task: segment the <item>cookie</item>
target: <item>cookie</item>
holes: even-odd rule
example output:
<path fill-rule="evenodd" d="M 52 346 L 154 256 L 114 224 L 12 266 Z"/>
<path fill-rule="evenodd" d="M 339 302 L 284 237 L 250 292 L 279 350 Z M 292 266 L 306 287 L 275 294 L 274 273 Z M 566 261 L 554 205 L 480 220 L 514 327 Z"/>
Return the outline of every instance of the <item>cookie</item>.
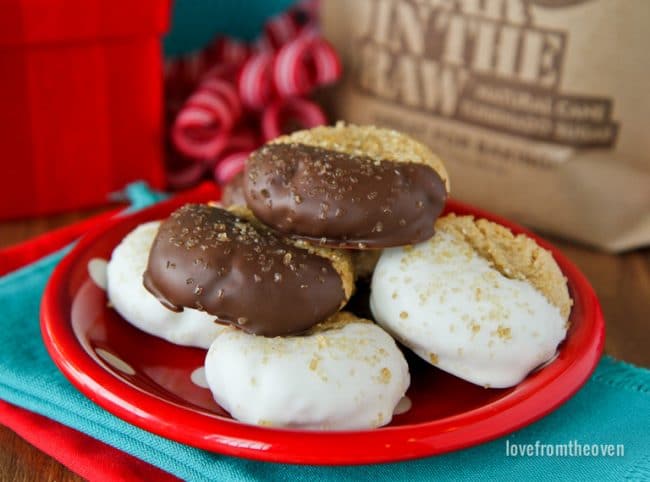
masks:
<path fill-rule="evenodd" d="M 150 249 L 161 222 L 156 221 L 140 225 L 128 234 L 114 250 L 107 267 L 107 294 L 113 308 L 127 321 L 143 331 L 176 344 L 203 348 L 207 349 L 224 326 L 214 324 L 214 317 L 204 312 L 193 309 L 187 309 L 181 312 L 173 312 L 162 306 L 155 297 L 144 288 L 142 278 L 146 267 Z"/>
<path fill-rule="evenodd" d="M 370 279 L 381 254 L 381 250 L 374 249 L 376 250 L 357 250 L 351 251 L 351 255 L 355 274 L 358 279 Z"/>
<path fill-rule="evenodd" d="M 245 331 L 259 335 L 273 336 L 299 333 L 326 319 L 345 305 L 353 290 L 353 274 L 349 255 L 340 251 L 311 247 L 304 243 L 290 243 L 252 218 L 246 218 L 248 211 L 241 207 L 232 207 L 235 213 L 207 205 L 189 204 L 177 210 L 161 225 L 152 247 L 144 277 L 144 285 L 167 309 L 180 312 L 185 308 L 193 308 L 212 314 L 220 323 L 233 324 Z"/>
<path fill-rule="evenodd" d="M 244 194 L 248 205 L 258 219 L 276 230 L 326 246 L 354 248 L 358 249 L 379 248 L 416 243 L 430 238 L 434 231 L 434 222 L 443 209 L 449 188 L 448 176 L 443 164 L 428 148 L 405 135 L 391 130 L 368 126 L 345 125 L 340 123 L 332 127 L 319 127 L 294 133 L 274 140 L 251 154 L 246 164 L 244 183 Z"/>
<path fill-rule="evenodd" d="M 231 179 L 223 188 L 221 200 L 221 206 L 228 207 L 234 205 L 246 205 L 246 201 L 243 188 L 244 173 L 240 172 Z"/>
<path fill-rule="evenodd" d="M 268 338 L 251 335 L 242 331 L 228 328 L 220 334 L 209 349 L 205 362 L 206 379 L 216 401 L 237 420 L 247 423 L 265 426 L 320 430 L 358 430 L 378 427 L 390 423 L 396 405 L 406 392 L 410 382 L 407 362 L 392 338 L 374 323 L 360 319 L 348 313 L 340 312 L 302 336 Z"/>
<path fill-rule="evenodd" d="M 419 356 L 443 370 L 476 384 L 488 387 L 508 387 L 517 384 L 530 372 L 553 357 L 560 342 L 565 339 L 572 302 L 569 296 L 567 282 L 551 254 L 525 235 L 514 236 L 507 228 L 485 220 L 449 215 L 437 221 L 435 236 L 431 240 L 412 246 L 384 250 L 372 277 L 370 306 L 375 320 Z"/>

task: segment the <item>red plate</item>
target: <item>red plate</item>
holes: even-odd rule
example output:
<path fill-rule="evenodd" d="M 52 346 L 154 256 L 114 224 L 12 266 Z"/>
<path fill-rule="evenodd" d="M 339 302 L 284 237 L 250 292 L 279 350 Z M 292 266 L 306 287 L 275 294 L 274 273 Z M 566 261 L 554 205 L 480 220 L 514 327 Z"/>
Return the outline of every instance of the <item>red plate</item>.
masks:
<path fill-rule="evenodd" d="M 414 357 L 408 357 L 413 381 L 407 395 L 412 401 L 412 409 L 394 418 L 389 426 L 370 431 L 316 432 L 263 428 L 244 424 L 231 419 L 213 400 L 209 391 L 194 384 L 191 379 L 192 372 L 203 365 L 204 350 L 177 346 L 143 333 L 127 323 L 108 306 L 105 293 L 93 283 L 88 273 L 88 262 L 95 258 L 108 259 L 113 249 L 124 236 L 138 224 L 167 216 L 181 201 L 171 201 L 128 216 L 115 219 L 83 238 L 58 266 L 48 284 L 42 306 L 41 322 L 45 344 L 56 364 L 75 386 L 95 402 L 120 418 L 161 436 L 214 452 L 268 461 L 310 464 L 360 464 L 404 460 L 452 451 L 481 443 L 521 428 L 552 411 L 574 394 L 588 378 L 598 362 L 604 344 L 604 324 L 598 300 L 584 276 L 555 248 L 512 223 L 453 201 L 449 201 L 447 211 L 484 217 L 508 226 L 515 232 L 525 232 L 551 251 L 568 279 L 574 304 L 571 316 L 571 327 L 555 361 L 532 374 L 516 387 L 508 389 L 486 389 L 470 384 L 436 369 Z"/>

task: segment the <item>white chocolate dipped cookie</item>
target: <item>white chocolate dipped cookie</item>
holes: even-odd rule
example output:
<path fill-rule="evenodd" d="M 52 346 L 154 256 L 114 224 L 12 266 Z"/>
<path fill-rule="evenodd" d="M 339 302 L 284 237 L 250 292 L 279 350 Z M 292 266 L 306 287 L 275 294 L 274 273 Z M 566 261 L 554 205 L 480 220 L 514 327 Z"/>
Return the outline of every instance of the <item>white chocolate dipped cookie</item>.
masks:
<path fill-rule="evenodd" d="M 571 304 L 566 281 L 551 254 L 524 235 L 514 236 L 507 228 L 483 219 L 477 220 L 470 216 L 449 215 L 437 221 L 435 237 L 421 244 L 384 250 L 373 275 L 370 304 L 375 320 L 419 356 L 441 369 L 473 383 L 487 387 L 500 388 L 516 385 L 538 366 L 552 359 L 559 344 L 566 335 Z"/>
<path fill-rule="evenodd" d="M 206 356 L 205 366 L 207 382 L 216 401 L 236 419 L 247 423 L 265 426 L 321 430 L 349 430 L 375 428 L 390 423 L 396 406 L 407 390 L 410 380 L 407 363 L 393 339 L 376 324 L 341 311 L 327 321 L 316 326 L 303 336 L 273 337 L 256 336 L 234 328 L 227 328 L 215 339 Z"/>
<path fill-rule="evenodd" d="M 107 267 L 107 295 L 114 309 L 127 321 L 143 331 L 176 344 L 203 348 L 207 349 L 223 327 L 213 322 L 216 317 L 188 307 L 181 312 L 174 312 L 164 307 L 143 285 L 143 274 L 147 265 L 150 249 L 161 222 L 155 221 L 140 225 L 128 234 L 114 250 Z"/>

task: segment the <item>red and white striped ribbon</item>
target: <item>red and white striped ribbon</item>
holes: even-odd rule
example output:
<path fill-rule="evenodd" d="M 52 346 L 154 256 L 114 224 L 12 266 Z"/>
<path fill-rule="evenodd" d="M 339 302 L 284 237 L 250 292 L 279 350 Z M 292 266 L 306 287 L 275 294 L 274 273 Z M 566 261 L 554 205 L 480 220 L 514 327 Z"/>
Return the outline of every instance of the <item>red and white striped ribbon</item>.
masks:
<path fill-rule="evenodd" d="M 273 69 L 273 77 L 276 90 L 280 96 L 286 97 L 306 95 L 316 87 L 332 83 L 341 76 L 341 64 L 339 58 L 331 44 L 318 36 L 313 32 L 307 32 L 282 47 L 276 54 Z"/>
<path fill-rule="evenodd" d="M 175 121 L 172 131 L 172 140 L 181 153 L 195 160 L 204 161 L 216 158 L 228 141 L 230 131 L 242 114 L 242 106 L 238 95 L 233 85 L 221 79 L 211 78 L 201 83 L 199 89 L 188 99 Z"/>
<path fill-rule="evenodd" d="M 262 113 L 262 134 L 265 141 L 273 139 L 283 134 L 287 125 L 300 128 L 309 128 L 325 124 L 327 119 L 320 107 L 315 103 L 305 99 L 295 98 L 277 99 Z"/>
<path fill-rule="evenodd" d="M 272 18 L 265 24 L 263 36 L 268 40 L 268 42 L 273 49 L 278 49 L 288 42 L 297 37 L 302 27 L 302 25 L 298 22 L 296 17 L 289 12 L 285 12 Z"/>
<path fill-rule="evenodd" d="M 326 123 L 326 118 L 318 105 L 301 97 L 318 87 L 336 81 L 341 75 L 341 63 L 332 46 L 317 33 L 315 21 L 318 0 L 306 0 L 296 5 L 293 9 L 272 19 L 265 25 L 264 32 L 255 43 L 247 44 L 225 37 L 219 37 L 206 49 L 187 58 L 177 61 L 166 69 L 168 92 L 175 92 L 177 97 L 188 91 L 186 85 L 199 85 L 183 104 L 171 129 L 171 139 L 181 156 L 194 162 L 168 175 L 170 187 L 187 187 L 210 173 L 220 182 L 226 182 L 243 167 L 249 154 L 262 143 L 289 131 L 293 127 L 307 128 Z"/>
<path fill-rule="evenodd" d="M 275 93 L 272 80 L 273 54 L 269 52 L 261 52 L 253 54 L 243 67 L 239 75 L 238 82 L 238 87 L 239 95 L 243 104 L 247 107 L 254 110 L 259 110 L 266 106 Z"/>
<path fill-rule="evenodd" d="M 259 134 L 253 129 L 247 126 L 242 126 L 229 133 L 228 137 L 221 147 L 217 156 L 205 161 L 193 163 L 167 173 L 167 178 L 169 186 L 174 189 L 183 189 L 194 185 L 208 173 L 212 173 L 217 180 L 228 179 L 239 171 L 233 162 L 240 157 L 244 159 L 240 162 L 243 169 L 243 160 L 256 148 L 261 144 Z"/>
<path fill-rule="evenodd" d="M 248 45 L 244 43 L 228 37 L 219 36 L 215 41 L 212 46 L 214 53 L 216 63 L 225 63 L 229 64 L 240 65 L 244 63 L 250 55 L 251 51 Z"/>
<path fill-rule="evenodd" d="M 261 144 L 259 134 L 253 129 L 249 127 L 243 127 L 234 132 L 231 139 L 223 153 L 218 160 L 214 168 L 214 175 L 216 180 L 221 183 L 226 183 L 236 174 L 243 169 L 245 161 L 249 154 Z"/>

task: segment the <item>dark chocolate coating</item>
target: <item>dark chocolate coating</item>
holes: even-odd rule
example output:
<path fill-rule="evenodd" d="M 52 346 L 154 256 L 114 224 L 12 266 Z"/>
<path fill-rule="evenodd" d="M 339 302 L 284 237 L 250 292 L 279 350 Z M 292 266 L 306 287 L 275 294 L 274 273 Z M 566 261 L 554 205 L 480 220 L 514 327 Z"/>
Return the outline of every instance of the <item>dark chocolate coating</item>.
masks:
<path fill-rule="evenodd" d="M 246 199 L 244 194 L 243 185 L 244 175 L 243 171 L 236 175 L 224 186 L 222 194 L 221 203 L 225 208 L 233 205 L 239 205 L 246 206 Z"/>
<path fill-rule="evenodd" d="M 284 241 L 270 230 L 259 228 L 227 211 L 205 205 L 188 204 L 175 211 L 160 227 L 151 249 L 147 267 L 143 278 L 144 286 L 168 308 L 177 311 L 190 307 L 215 315 L 217 322 L 234 325 L 250 333 L 267 336 L 288 335 L 302 332 L 337 312 L 345 298 L 341 278 L 328 259 L 296 247 Z"/>
<path fill-rule="evenodd" d="M 323 245 L 359 248 L 381 248 L 411 244 L 429 239 L 434 233 L 434 223 L 444 207 L 447 195 L 443 179 L 430 167 L 423 164 L 373 159 L 302 144 L 280 144 L 268 144 L 254 152 L 247 161 L 244 183 L 244 191 L 248 206 L 261 221 L 281 232 L 316 241 Z"/>

